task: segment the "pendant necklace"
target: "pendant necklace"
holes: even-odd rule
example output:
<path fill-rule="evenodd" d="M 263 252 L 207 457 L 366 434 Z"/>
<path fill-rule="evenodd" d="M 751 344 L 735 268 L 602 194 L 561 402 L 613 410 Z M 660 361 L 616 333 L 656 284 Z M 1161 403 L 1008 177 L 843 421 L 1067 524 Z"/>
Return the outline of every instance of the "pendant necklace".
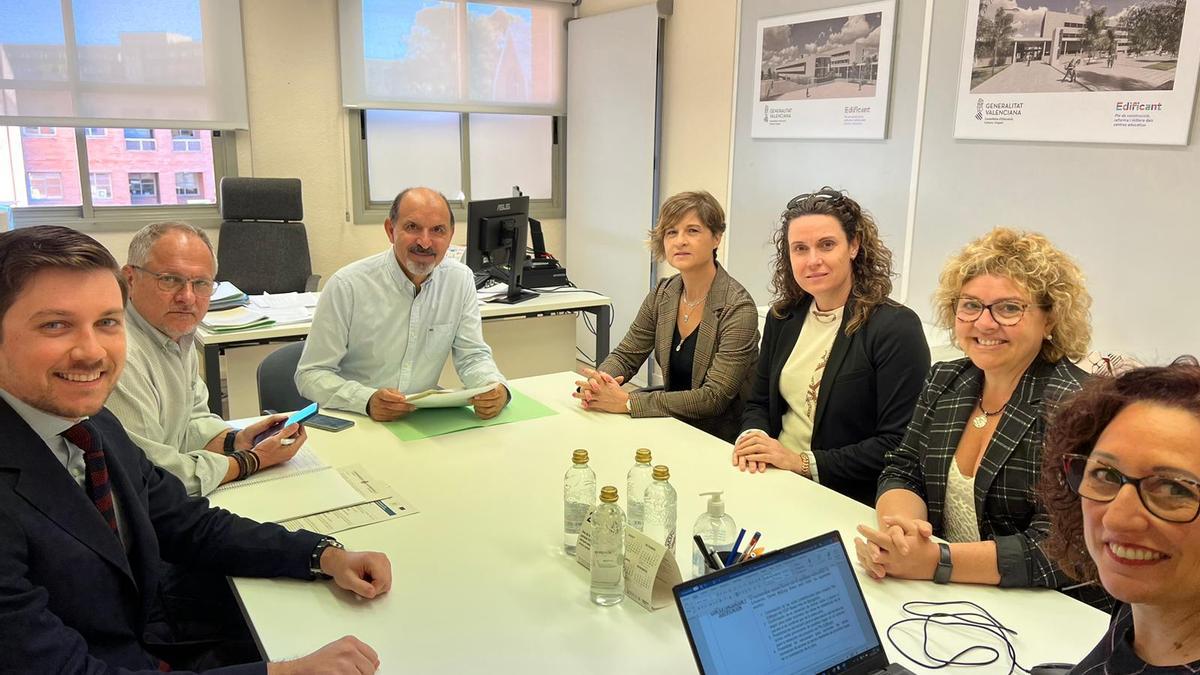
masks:
<path fill-rule="evenodd" d="M 977 403 L 981 414 L 972 417 L 972 425 L 976 428 L 980 429 L 986 426 L 988 418 L 999 414 L 1006 407 L 1007 403 L 1001 406 L 1001 408 L 991 412 L 987 411 L 982 404 L 982 396 Z"/>
<path fill-rule="evenodd" d="M 687 308 L 683 315 L 683 320 L 686 326 L 689 323 L 690 317 L 696 306 L 704 300 L 705 296 L 702 294 L 700 298 L 693 302 L 688 300 L 686 294 L 686 290 L 681 294 L 681 298 Z M 675 351 L 679 352 L 685 339 L 681 337 L 680 343 L 676 346 Z"/>

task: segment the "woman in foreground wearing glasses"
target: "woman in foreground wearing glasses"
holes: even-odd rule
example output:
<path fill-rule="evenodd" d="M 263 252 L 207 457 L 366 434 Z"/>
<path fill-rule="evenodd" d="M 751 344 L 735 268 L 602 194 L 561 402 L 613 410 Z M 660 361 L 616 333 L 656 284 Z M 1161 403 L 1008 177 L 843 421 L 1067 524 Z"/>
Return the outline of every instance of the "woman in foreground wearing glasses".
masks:
<path fill-rule="evenodd" d="M 860 525 L 856 546 L 859 561 L 873 578 L 895 577 L 1019 587 L 1040 586 L 1059 588 L 1068 581 L 1037 546 L 1048 532 L 1049 520 L 1035 497 L 1046 411 L 1064 396 L 1078 390 L 1086 374 L 1070 362 L 1083 356 L 1090 342 L 1089 297 L 1078 266 L 1043 236 L 998 228 L 966 246 L 945 264 L 933 302 L 939 324 L 949 329 L 966 358 L 934 365 L 903 441 L 889 456 L 878 486 L 877 528 Z M 935 543 L 930 535 L 942 536 L 949 544 Z"/>
<path fill-rule="evenodd" d="M 722 206 L 706 191 L 675 194 L 662 205 L 658 222 L 649 235 L 653 255 L 680 271 L 677 275 L 661 280 L 644 301 L 625 337 L 596 370 L 584 369 L 585 380 L 577 381 L 576 396 L 584 409 L 642 417 L 672 416 L 730 442 L 736 434 L 751 373 L 757 356 L 757 312 L 750 294 L 717 263 L 716 251 L 726 227 Z M 620 387 L 638 371 L 652 350 L 662 371 L 664 385 L 661 391 L 627 392 Z"/>
<path fill-rule="evenodd" d="M 931 358 L 918 316 L 910 309 L 891 300 L 891 253 L 881 241 L 874 220 L 852 198 L 826 187 L 818 192 L 799 196 L 789 202 L 774 237 L 776 247 L 772 287 L 776 299 L 768 316 L 754 382 L 731 461 L 740 469 L 757 472 L 771 466 L 794 472 L 866 504 L 872 504 L 885 454 L 899 443 L 910 418 Z"/>
<path fill-rule="evenodd" d="M 1114 378 L 1095 378 L 1056 415 L 1048 431 L 1041 489 L 1053 527 L 1044 547 L 1066 573 L 1078 581 L 1099 582 L 1118 601 L 1106 636 L 1071 673 L 1200 673 L 1200 477 L 1200 368 L 1194 359 L 1180 360 L 1171 366 L 1136 369 Z"/>

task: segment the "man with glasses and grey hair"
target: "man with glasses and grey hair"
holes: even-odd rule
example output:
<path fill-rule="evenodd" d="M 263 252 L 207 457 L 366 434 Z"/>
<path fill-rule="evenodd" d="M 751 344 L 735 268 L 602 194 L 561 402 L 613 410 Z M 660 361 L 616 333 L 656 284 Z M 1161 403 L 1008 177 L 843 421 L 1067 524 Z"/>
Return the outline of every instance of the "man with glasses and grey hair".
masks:
<path fill-rule="evenodd" d="M 253 438 L 287 416 L 272 416 L 238 431 L 209 411 L 207 386 L 199 377 L 199 363 L 192 335 L 206 313 L 215 287 L 216 259 L 211 242 L 202 229 L 180 221 L 150 224 L 135 234 L 130 244 L 127 263 L 121 270 L 130 287 L 127 306 L 128 362 L 107 404 L 149 459 L 181 479 L 190 495 L 207 495 L 223 483 L 246 477 L 258 469 L 288 461 L 306 441 L 305 429 L 294 424 L 254 446 Z"/>

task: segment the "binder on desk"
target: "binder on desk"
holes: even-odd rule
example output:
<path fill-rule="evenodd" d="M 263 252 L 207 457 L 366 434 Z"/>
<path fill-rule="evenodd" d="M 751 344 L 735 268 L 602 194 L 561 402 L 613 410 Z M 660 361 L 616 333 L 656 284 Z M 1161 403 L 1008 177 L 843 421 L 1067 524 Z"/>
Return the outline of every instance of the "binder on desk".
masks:
<path fill-rule="evenodd" d="M 230 309 L 215 311 L 210 310 L 202 321 L 202 325 L 211 332 L 221 333 L 267 327 L 276 323 L 264 314 L 242 307 L 236 307 Z"/>

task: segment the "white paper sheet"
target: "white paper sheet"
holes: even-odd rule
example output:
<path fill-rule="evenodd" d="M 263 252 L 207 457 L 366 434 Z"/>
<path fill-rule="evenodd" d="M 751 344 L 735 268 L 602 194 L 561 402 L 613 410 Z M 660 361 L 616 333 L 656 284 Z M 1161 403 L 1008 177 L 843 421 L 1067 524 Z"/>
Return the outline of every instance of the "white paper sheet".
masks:
<path fill-rule="evenodd" d="M 334 469 L 326 467 L 315 471 L 264 482 L 252 486 L 248 489 L 238 489 L 215 491 L 208 497 L 212 506 L 224 508 L 236 514 L 262 522 L 279 522 L 343 508 L 368 501 Z"/>
<path fill-rule="evenodd" d="M 329 467 L 316 454 L 311 451 L 311 440 L 302 448 L 287 462 L 266 468 L 240 481 L 235 481 L 219 486 L 213 493 L 242 488 L 257 484 L 323 469 Z"/>
<path fill-rule="evenodd" d="M 477 395 L 491 390 L 496 387 L 496 382 L 479 387 L 459 390 L 429 390 L 405 396 L 407 401 L 417 408 L 432 408 L 457 407 L 469 405 L 469 399 Z"/>

